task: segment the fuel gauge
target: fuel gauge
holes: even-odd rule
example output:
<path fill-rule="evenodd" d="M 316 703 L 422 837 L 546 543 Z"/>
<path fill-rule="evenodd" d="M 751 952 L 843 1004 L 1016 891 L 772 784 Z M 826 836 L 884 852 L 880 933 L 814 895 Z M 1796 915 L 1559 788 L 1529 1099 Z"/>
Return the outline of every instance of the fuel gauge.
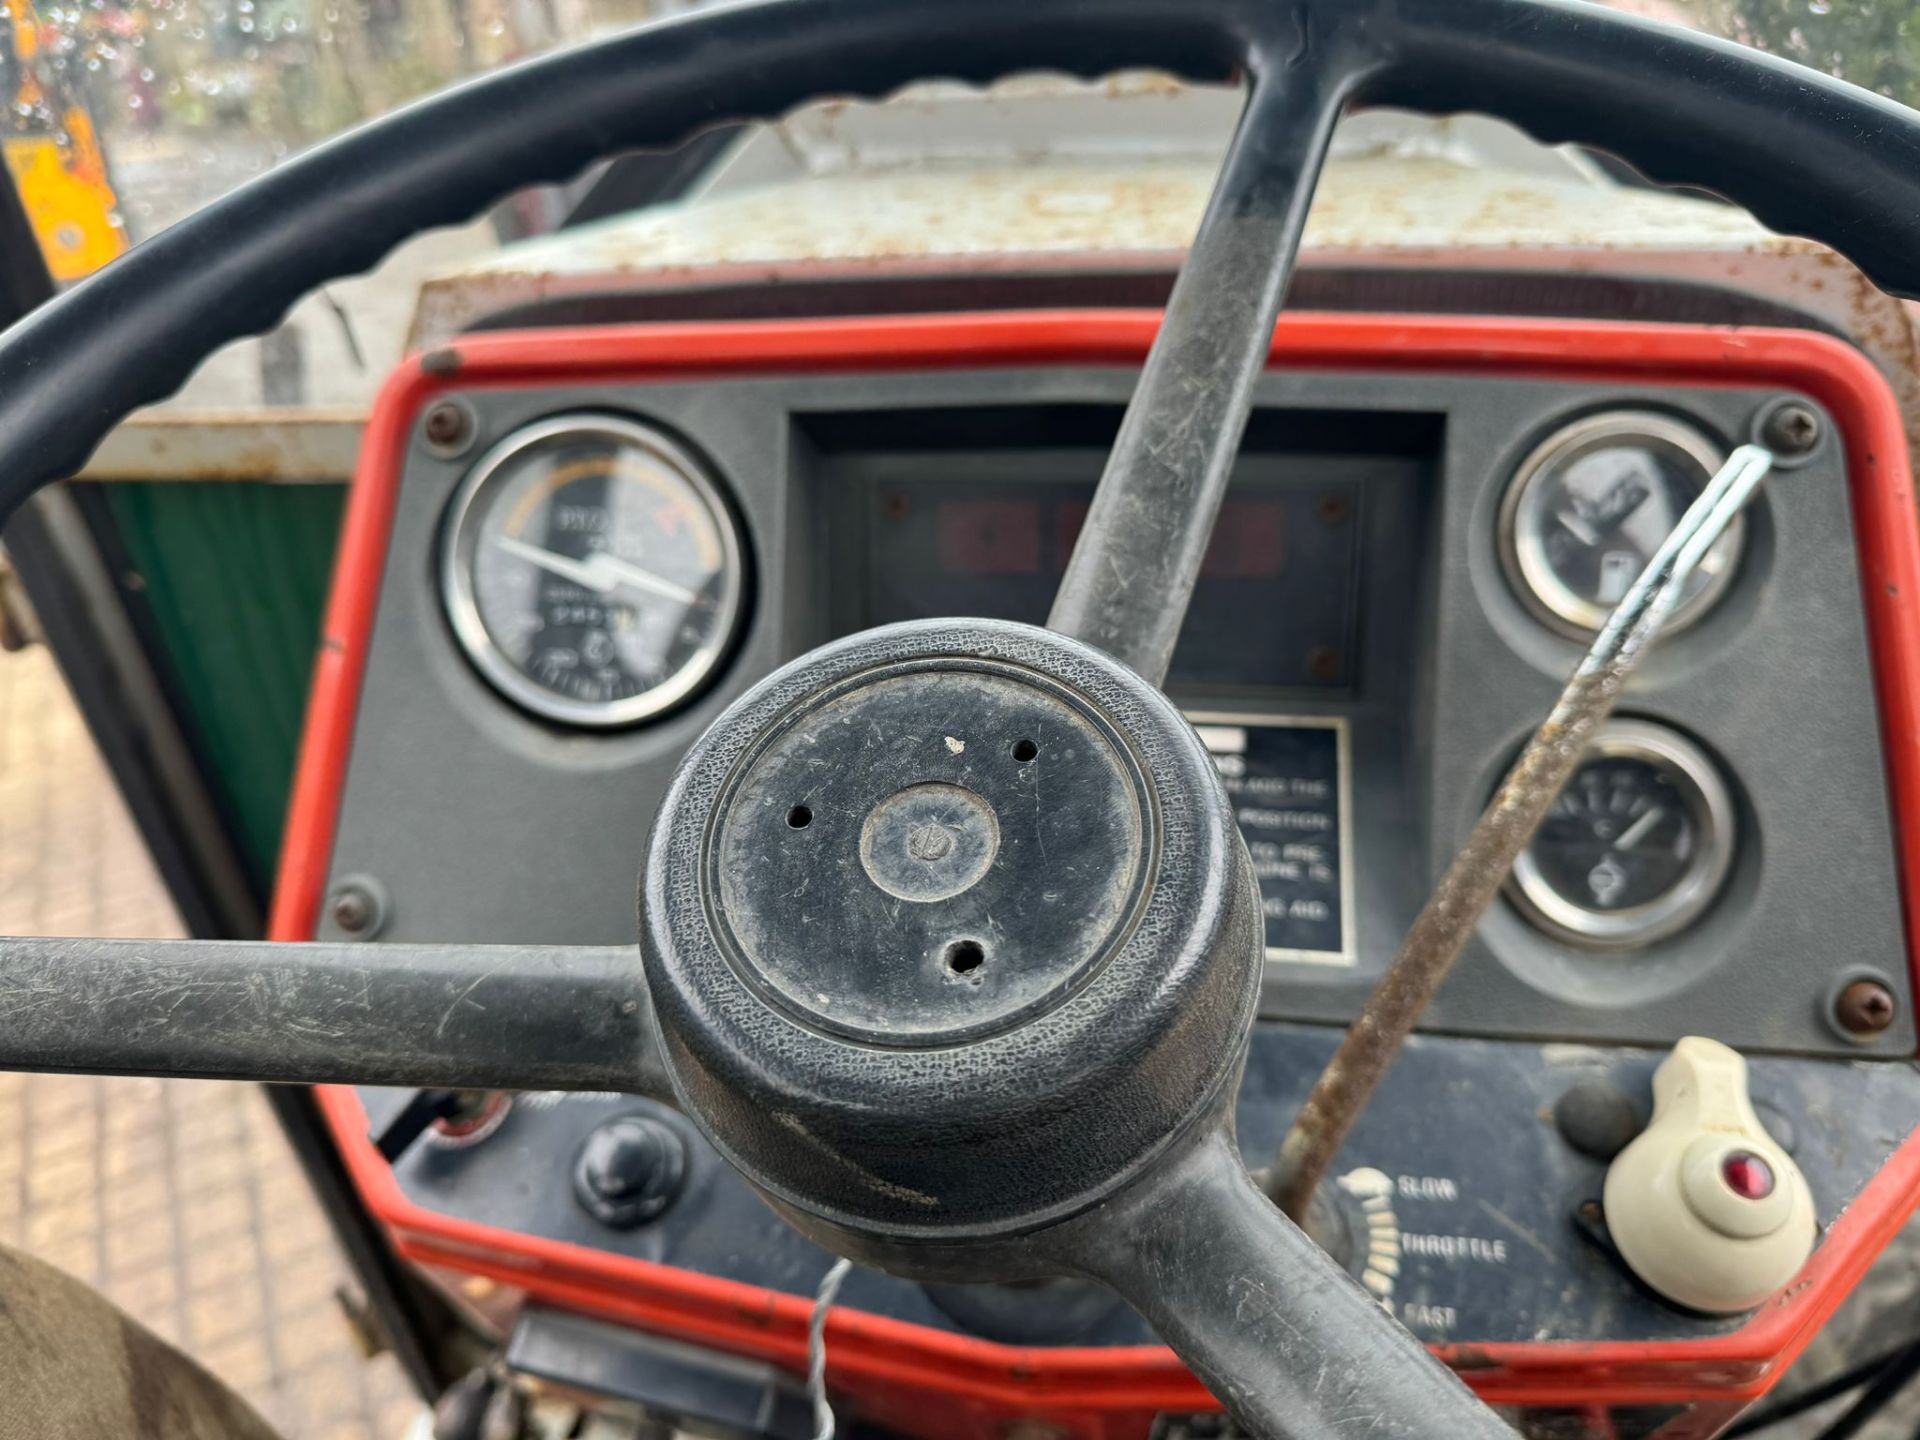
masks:
<path fill-rule="evenodd" d="M 1518 469 L 1503 501 L 1499 519 L 1501 560 L 1516 594 L 1542 622 L 1570 638 L 1585 639 L 1596 633 L 1725 458 L 1723 451 L 1696 428 L 1652 412 L 1616 411 L 1584 418 L 1560 430 L 1538 447 Z M 1667 629 L 1670 634 L 1699 619 L 1715 604 L 1736 572 L 1744 543 L 1745 519 L 1737 517 L 1690 577 Z"/>
<path fill-rule="evenodd" d="M 1715 765 L 1696 744 L 1664 726 L 1637 720 L 1614 720 L 1604 727 L 1545 819 L 1531 844 L 1515 863 L 1509 889 L 1518 908 L 1541 930 L 1572 943 L 1598 948 L 1622 948 L 1648 943 L 1681 931 L 1708 909 L 1725 882 L 1734 850 L 1735 813 L 1730 794 Z"/>

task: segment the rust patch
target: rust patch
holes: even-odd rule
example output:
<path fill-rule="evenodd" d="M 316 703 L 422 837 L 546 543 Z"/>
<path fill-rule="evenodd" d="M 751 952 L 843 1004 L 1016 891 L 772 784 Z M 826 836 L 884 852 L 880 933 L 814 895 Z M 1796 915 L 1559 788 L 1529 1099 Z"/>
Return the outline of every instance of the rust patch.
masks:
<path fill-rule="evenodd" d="M 265 409 L 239 412 L 146 412 L 124 423 L 109 434 L 76 478 L 88 481 L 157 480 L 304 482 L 344 480 L 353 472 L 363 424 L 359 412 L 342 410 Z"/>

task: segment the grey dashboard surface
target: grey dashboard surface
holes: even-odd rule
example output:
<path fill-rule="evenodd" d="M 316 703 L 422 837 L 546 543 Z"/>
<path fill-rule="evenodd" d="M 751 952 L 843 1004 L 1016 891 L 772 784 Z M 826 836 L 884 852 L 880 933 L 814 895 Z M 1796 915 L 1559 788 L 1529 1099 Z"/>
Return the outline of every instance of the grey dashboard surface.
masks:
<path fill-rule="evenodd" d="M 954 472 L 1097 477 L 1102 451 L 1093 434 L 1048 438 L 978 426 L 965 447 L 913 438 L 916 418 L 930 412 L 1070 409 L 1119 416 L 1133 373 L 1108 368 L 987 370 L 469 392 L 482 439 L 466 457 L 439 459 L 418 441 L 406 456 L 330 874 L 372 876 L 392 899 L 385 939 L 623 943 L 633 940 L 636 876 L 651 818 L 682 751 L 730 699 L 785 660 L 863 620 L 859 490 L 934 453 Z M 1429 1014 L 1430 1030 L 1644 1043 L 1704 1032 L 1747 1050 L 1894 1055 L 1912 1050 L 1911 1012 L 1864 1051 L 1825 1023 L 1835 987 L 1865 970 L 1908 992 L 1900 902 L 1848 499 L 1837 445 L 1830 438 L 1806 465 L 1771 480 L 1752 512 L 1741 570 L 1714 612 L 1651 656 L 1620 708 L 1696 740 L 1728 776 L 1739 816 L 1732 878 L 1705 918 L 1675 936 L 1629 953 L 1594 953 L 1552 940 L 1499 901 Z M 1352 487 L 1362 526 L 1350 669 L 1335 686 L 1228 684 L 1217 671 L 1173 693 L 1194 716 L 1342 722 L 1350 741 L 1351 942 L 1346 957 L 1270 963 L 1265 1007 L 1269 1015 L 1336 1022 L 1352 1015 L 1498 776 L 1548 706 L 1579 650 L 1533 618 L 1509 589 L 1494 542 L 1502 488 L 1529 449 L 1568 418 L 1609 407 L 1678 414 L 1727 444 L 1742 438 L 1771 394 L 1727 388 L 1663 389 L 1403 374 L 1272 373 L 1261 382 L 1245 475 Z M 661 426 L 701 455 L 721 480 L 747 539 L 750 606 L 734 653 L 713 687 L 680 711 L 645 727 L 607 733 L 568 731 L 530 717 L 499 696 L 463 658 L 444 617 L 435 580 L 445 507 L 476 452 L 541 416 L 596 409 Z"/>
<path fill-rule="evenodd" d="M 1576 1083 L 1604 1083 L 1644 1108 L 1660 1051 L 1415 1036 L 1359 1122 L 1329 1185 L 1321 1238 L 1340 1262 L 1417 1335 L 1428 1341 L 1691 1339 L 1739 1328 L 1745 1318 L 1702 1316 L 1667 1306 L 1637 1284 L 1574 1220 L 1582 1205 L 1601 1195 L 1606 1165 L 1567 1144 L 1550 1116 L 1556 1100 Z M 548 1093 L 518 1096 L 502 1126 L 486 1143 L 453 1148 L 427 1138 L 400 1159 L 394 1173 L 414 1203 L 461 1219 L 810 1297 L 832 1257 L 788 1228 L 676 1111 L 628 1096 Z M 1751 1071 L 1754 1100 L 1809 1177 L 1821 1222 L 1831 1224 L 1896 1146 L 1920 1097 L 1920 1073 L 1905 1065 L 1842 1066 L 1798 1057 L 1762 1057 Z M 856 1266 L 842 1298 L 857 1309 L 922 1325 L 1022 1343 L 1120 1345 L 1152 1343 L 1146 1324 L 1106 1291 L 1093 1307 L 1036 1302 L 1032 1290 L 962 1286 L 1000 1300 L 995 1327 L 910 1282 Z M 678 1197 L 658 1221 L 627 1230 L 609 1230 L 578 1207 L 566 1179 L 591 1131 L 611 1118 L 636 1113 L 676 1129 L 687 1142 L 688 1176 Z M 1238 1139 L 1251 1166 L 1268 1160 L 1338 1036 L 1331 1029 L 1273 1022 L 1257 1026 L 1238 1106 Z M 376 1128 L 405 1099 L 406 1091 L 360 1091 Z M 1033 1328 L 1015 1335 L 1004 1330 L 1009 1310 Z M 1821 1123 L 1844 1106 L 1849 1125 Z"/>

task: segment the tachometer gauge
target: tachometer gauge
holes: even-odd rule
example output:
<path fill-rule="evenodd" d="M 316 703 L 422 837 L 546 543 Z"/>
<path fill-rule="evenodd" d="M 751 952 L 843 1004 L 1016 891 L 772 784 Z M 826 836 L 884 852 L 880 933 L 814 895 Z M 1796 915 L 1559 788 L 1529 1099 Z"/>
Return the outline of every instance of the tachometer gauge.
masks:
<path fill-rule="evenodd" d="M 692 697 L 713 676 L 725 655 L 740 608 L 743 583 L 740 539 L 714 484 L 685 450 L 655 431 L 614 417 L 582 414 L 551 418 L 511 435 L 478 463 L 452 502 L 443 556 L 442 593 L 453 631 L 479 672 L 509 699 L 545 718 L 582 726 L 613 727 L 657 716 Z"/>
<path fill-rule="evenodd" d="M 1620 948 L 1647 943 L 1676 933 L 1697 919 L 1715 899 L 1727 876 L 1734 849 L 1735 813 L 1731 797 L 1713 762 L 1692 742 L 1668 728 L 1643 721 L 1615 720 L 1604 727 L 1513 870 L 1509 890 L 1517 906 L 1537 926 L 1560 939 L 1593 947 Z"/>
<path fill-rule="evenodd" d="M 1592 416 L 1565 427 L 1540 445 L 1518 469 L 1506 493 L 1499 516 L 1501 559 L 1516 593 L 1540 620 L 1561 633 L 1580 640 L 1594 635 L 1725 458 L 1723 452 L 1698 430 L 1663 415 L 1620 410 Z M 1705 615 L 1734 576 L 1744 543 L 1744 519 L 1738 516 L 1693 573 L 1667 628 L 1670 634 Z"/>

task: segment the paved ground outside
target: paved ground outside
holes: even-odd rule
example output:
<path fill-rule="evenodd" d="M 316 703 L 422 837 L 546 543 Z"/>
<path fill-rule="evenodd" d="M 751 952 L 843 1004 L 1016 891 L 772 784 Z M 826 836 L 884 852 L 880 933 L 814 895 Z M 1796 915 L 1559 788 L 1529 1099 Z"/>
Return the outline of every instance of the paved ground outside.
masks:
<path fill-rule="evenodd" d="M 154 1332 L 181 1345 L 245 1395 L 292 1440 L 401 1440 L 420 1407 L 391 1357 L 363 1360 L 333 1297 L 350 1273 L 259 1090 L 242 1084 L 0 1074 L 0 1242 L 24 1248 L 99 1288 Z M 180 933 L 180 924 L 46 649 L 0 656 L 0 934 L 160 936 Z"/>

